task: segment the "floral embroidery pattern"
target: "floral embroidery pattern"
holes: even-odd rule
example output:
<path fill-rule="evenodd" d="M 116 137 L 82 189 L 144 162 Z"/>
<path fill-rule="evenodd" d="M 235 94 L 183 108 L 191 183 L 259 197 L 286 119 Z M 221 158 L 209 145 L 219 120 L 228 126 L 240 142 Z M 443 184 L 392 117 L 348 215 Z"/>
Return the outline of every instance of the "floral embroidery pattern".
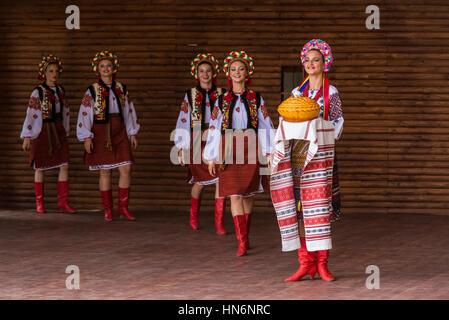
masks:
<path fill-rule="evenodd" d="M 196 88 L 192 88 L 191 91 L 192 106 L 191 117 L 191 128 L 195 128 L 194 127 L 198 122 L 202 124 L 203 107 L 202 103 L 203 99 L 203 94 Z"/>
<path fill-rule="evenodd" d="M 246 96 L 248 104 L 250 110 L 250 114 L 251 122 L 252 127 L 256 128 L 258 127 L 257 108 L 257 96 L 255 91 L 249 89 Z"/>
<path fill-rule="evenodd" d="M 266 109 L 265 105 L 262 105 L 260 108 L 263 116 L 265 120 L 269 115 Z"/>
<path fill-rule="evenodd" d="M 33 114 L 33 118 L 36 119 L 39 117 L 35 114 Z"/>
<path fill-rule="evenodd" d="M 219 107 L 217 106 L 215 106 L 212 111 L 211 115 L 211 119 L 214 120 L 216 120 L 218 117 Z"/>
<path fill-rule="evenodd" d="M 224 131 L 229 128 L 230 122 L 229 118 L 230 108 L 234 96 L 232 92 L 229 92 L 224 95 L 222 110 L 223 114 L 222 126 L 222 130 Z"/>
<path fill-rule="evenodd" d="M 188 103 L 185 99 L 182 103 L 181 107 L 181 111 L 185 112 L 183 113 L 188 113 Z"/>
<path fill-rule="evenodd" d="M 27 128 L 29 129 L 27 130 L 32 130 L 32 126 L 30 125 L 29 124 Z"/>
<path fill-rule="evenodd" d="M 181 121 L 183 123 L 185 123 L 187 120 L 184 118 L 182 118 Z"/>
<path fill-rule="evenodd" d="M 248 89 L 246 92 L 246 98 L 250 112 L 251 126 L 255 128 L 259 127 L 258 126 L 257 109 L 257 97 L 256 93 L 252 90 Z M 223 108 L 223 114 L 222 129 L 223 131 L 229 128 L 230 124 L 229 113 L 230 115 L 230 107 L 234 96 L 232 92 L 229 92 L 224 95 Z M 235 111 L 240 112 L 239 106 Z"/>
<path fill-rule="evenodd" d="M 82 105 L 86 107 L 92 107 L 92 106 L 94 99 L 90 96 L 91 95 L 85 94 L 82 101 Z"/>
<path fill-rule="evenodd" d="M 40 110 L 41 108 L 39 99 L 36 97 L 32 97 L 34 96 L 30 97 L 29 103 L 28 107 L 32 109 Z"/>

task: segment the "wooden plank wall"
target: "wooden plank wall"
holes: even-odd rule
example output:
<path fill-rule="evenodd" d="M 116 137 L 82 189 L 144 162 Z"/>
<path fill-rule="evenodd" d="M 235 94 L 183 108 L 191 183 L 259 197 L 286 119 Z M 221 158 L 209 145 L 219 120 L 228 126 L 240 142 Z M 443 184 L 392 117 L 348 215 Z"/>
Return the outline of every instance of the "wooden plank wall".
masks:
<path fill-rule="evenodd" d="M 343 135 L 337 146 L 339 161 L 344 213 L 378 212 L 447 214 L 449 191 L 449 119 L 447 78 L 449 27 L 449 7 L 445 1 L 407 1 L 311 0 L 221 0 L 217 1 L 189 0 L 120 1 L 116 0 L 76 1 L 81 13 L 81 29 L 67 30 L 65 9 L 72 1 L 17 1 L 0 4 L 0 96 L 0 126 L 4 129 L 0 139 L 0 200 L 3 207 L 34 208 L 33 171 L 26 166 L 27 156 L 22 150 L 19 136 L 30 92 L 36 84 L 37 65 L 42 55 L 52 53 L 62 58 L 64 66 L 63 82 L 71 107 L 72 134 L 69 140 L 71 151 L 70 179 L 72 204 L 79 209 L 101 209 L 97 173 L 89 172 L 82 163 L 83 146 L 75 139 L 75 124 L 80 101 L 87 86 L 96 80 L 89 64 L 98 50 L 113 50 L 120 58 L 119 80 L 127 84 L 142 126 L 133 174 L 131 209 L 157 214 L 161 212 L 188 211 L 190 187 L 185 183 L 186 169 L 171 164 L 169 154 L 173 144 L 168 138 L 175 125 L 183 92 L 194 84 L 189 72 L 190 61 L 198 52 L 211 52 L 221 63 L 230 50 L 245 50 L 253 56 L 256 68 L 253 88 L 263 94 L 273 121 L 277 125 L 277 105 L 281 102 L 281 67 L 297 65 L 299 48 L 311 38 L 321 38 L 331 43 L 335 60 L 331 73 L 331 82 L 339 89 L 344 105 L 345 126 Z M 49 209 L 56 207 L 56 182 L 57 172 L 53 170 L 46 175 L 46 202 Z M 380 30 L 367 30 L 365 8 L 372 3 L 380 7 Z M 273 212 L 269 194 L 257 195 L 256 212 Z M 204 211 L 213 209 L 213 190 L 209 187 L 204 196 Z M 226 86 L 225 78 L 221 73 L 218 85 Z M 114 187 L 116 191 L 117 173 L 114 173 Z"/>

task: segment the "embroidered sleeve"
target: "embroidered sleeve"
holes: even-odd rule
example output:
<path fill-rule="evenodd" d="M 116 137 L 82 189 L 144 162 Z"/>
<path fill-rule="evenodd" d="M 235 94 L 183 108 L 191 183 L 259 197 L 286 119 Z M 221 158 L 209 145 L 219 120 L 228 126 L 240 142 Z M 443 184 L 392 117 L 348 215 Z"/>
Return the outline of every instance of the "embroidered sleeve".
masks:
<path fill-rule="evenodd" d="M 125 97 L 124 119 L 127 132 L 128 136 L 129 137 L 133 135 L 136 135 L 140 129 L 140 125 L 137 122 L 137 115 L 134 107 L 133 102 L 128 100 L 128 92 Z"/>
<path fill-rule="evenodd" d="M 218 105 L 215 105 L 213 108 L 211 115 L 211 120 L 215 120 L 217 119 L 220 112 L 220 107 L 219 109 Z"/>
<path fill-rule="evenodd" d="M 218 105 L 219 100 L 217 98 L 212 114 L 208 132 L 206 145 L 203 153 L 203 157 L 206 161 L 213 160 L 218 164 L 221 142 L 221 135 L 222 117 L 222 113 Z"/>
<path fill-rule="evenodd" d="M 93 123 L 93 107 L 92 109 L 93 98 L 91 96 L 89 90 L 87 90 L 84 96 L 83 101 L 80 106 L 77 123 L 76 131 L 77 137 L 79 141 L 83 141 L 89 138 L 95 137 L 91 130 Z M 85 99 L 87 101 L 92 101 L 89 105 L 84 104 Z"/>
<path fill-rule="evenodd" d="M 94 103 L 94 100 L 89 91 L 90 90 L 87 90 L 82 100 L 81 106 L 82 105 L 86 107 L 92 107 Z"/>
<path fill-rule="evenodd" d="M 42 127 L 42 115 L 40 103 L 38 90 L 36 88 L 32 93 L 30 97 L 28 105 L 25 119 L 23 125 L 22 131 L 20 136 L 23 140 L 26 136 L 31 139 L 34 139 L 38 137 L 41 131 Z"/>
<path fill-rule="evenodd" d="M 342 109 L 342 105 L 341 100 L 337 92 L 336 94 L 332 94 L 329 98 L 329 118 L 330 120 L 334 120 L 338 118 L 342 117 L 343 114 Z"/>
<path fill-rule="evenodd" d="M 41 106 L 40 101 L 38 95 L 37 97 L 32 95 L 29 100 L 28 108 L 34 109 L 37 110 L 41 110 Z"/>
<path fill-rule="evenodd" d="M 191 109 L 190 105 L 188 101 L 187 93 L 186 93 L 182 102 L 180 112 L 177 121 L 175 132 L 175 144 L 178 149 L 190 149 L 190 131 L 191 127 L 190 120 Z"/>
<path fill-rule="evenodd" d="M 273 142 L 275 130 L 270 117 L 266 109 L 264 101 L 261 96 L 261 106 L 258 111 L 258 131 L 259 143 L 262 150 L 262 154 L 267 155 L 272 153 L 274 146 Z"/>
<path fill-rule="evenodd" d="M 329 100 L 329 119 L 334 125 L 335 129 L 334 133 L 334 137 L 337 141 L 339 139 L 342 133 L 344 120 L 343 116 L 342 103 L 338 93 L 338 91 L 335 87 L 331 86 L 329 92 L 330 95 Z"/>
<path fill-rule="evenodd" d="M 189 113 L 189 104 L 187 100 L 183 100 L 182 104 L 181 105 L 181 112 L 185 113 Z"/>

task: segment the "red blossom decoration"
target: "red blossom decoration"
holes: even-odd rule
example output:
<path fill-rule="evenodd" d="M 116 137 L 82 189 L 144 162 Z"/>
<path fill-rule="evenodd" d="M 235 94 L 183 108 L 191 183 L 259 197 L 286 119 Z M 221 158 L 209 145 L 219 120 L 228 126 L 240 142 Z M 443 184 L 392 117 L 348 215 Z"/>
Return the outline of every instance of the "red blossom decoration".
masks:
<path fill-rule="evenodd" d="M 247 97 L 249 100 L 253 100 L 256 99 L 256 93 L 254 91 L 250 90 L 248 93 Z"/>
<path fill-rule="evenodd" d="M 33 116 L 34 119 L 37 119 L 38 117 L 35 113 Z"/>
<path fill-rule="evenodd" d="M 50 99 L 50 100 L 55 101 L 56 101 L 56 96 L 53 94 L 54 93 L 47 90 L 47 94 Z"/>
<path fill-rule="evenodd" d="M 123 93 L 121 89 L 117 87 L 116 86 L 115 91 L 117 95 L 121 95 Z"/>
<path fill-rule="evenodd" d="M 195 99 L 198 104 L 200 104 L 201 103 L 203 99 L 203 95 L 200 93 L 199 93 L 196 98 L 197 99 Z"/>
<path fill-rule="evenodd" d="M 184 119 L 183 117 L 181 120 L 182 123 L 185 123 L 186 121 L 185 117 Z"/>
<path fill-rule="evenodd" d="M 224 96 L 224 100 L 228 103 L 229 103 L 233 100 L 233 96 L 231 92 L 229 92 Z"/>
<path fill-rule="evenodd" d="M 108 97 L 109 95 L 109 93 L 106 89 L 102 88 L 102 96 L 104 97 Z"/>

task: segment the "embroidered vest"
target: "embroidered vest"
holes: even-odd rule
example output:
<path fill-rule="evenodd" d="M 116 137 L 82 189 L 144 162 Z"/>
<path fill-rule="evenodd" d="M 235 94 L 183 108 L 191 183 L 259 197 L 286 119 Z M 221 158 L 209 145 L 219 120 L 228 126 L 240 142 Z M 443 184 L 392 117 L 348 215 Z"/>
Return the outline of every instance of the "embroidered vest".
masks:
<path fill-rule="evenodd" d="M 260 107 L 261 101 L 260 94 L 252 90 L 248 89 L 240 96 L 244 104 L 248 118 L 247 123 L 247 129 L 251 128 L 257 131 L 258 125 L 258 111 Z M 232 129 L 232 117 L 233 113 L 238 97 L 231 91 L 226 94 L 219 97 L 219 107 L 223 115 L 222 120 L 222 127 L 221 129 L 223 135 L 226 129 Z"/>
<path fill-rule="evenodd" d="M 225 89 L 213 87 L 207 91 L 198 86 L 194 87 L 187 91 L 187 97 L 192 110 L 190 118 L 191 120 L 191 128 L 193 129 L 195 125 L 199 122 L 201 123 L 201 127 L 205 129 L 205 125 L 204 121 L 205 119 L 206 103 L 206 95 L 210 96 L 209 97 L 210 107 L 212 112 L 216 100 L 225 92 Z"/>
<path fill-rule="evenodd" d="M 121 120 L 123 122 L 122 108 L 125 102 L 126 87 L 119 82 L 113 81 L 111 88 L 104 84 L 102 80 L 98 82 L 93 84 L 88 88 L 94 100 L 93 110 L 94 114 L 94 123 L 109 123 L 109 95 L 114 94 L 117 102 Z"/>
<path fill-rule="evenodd" d="M 48 87 L 46 83 L 44 83 L 36 87 L 38 91 L 41 105 L 42 116 L 43 122 L 55 122 L 56 118 L 62 119 L 63 115 L 64 97 L 65 91 L 63 87 L 59 85 L 56 85 L 56 94 L 60 104 L 60 112 L 56 114 L 56 98 L 53 93 L 53 90 Z"/>

